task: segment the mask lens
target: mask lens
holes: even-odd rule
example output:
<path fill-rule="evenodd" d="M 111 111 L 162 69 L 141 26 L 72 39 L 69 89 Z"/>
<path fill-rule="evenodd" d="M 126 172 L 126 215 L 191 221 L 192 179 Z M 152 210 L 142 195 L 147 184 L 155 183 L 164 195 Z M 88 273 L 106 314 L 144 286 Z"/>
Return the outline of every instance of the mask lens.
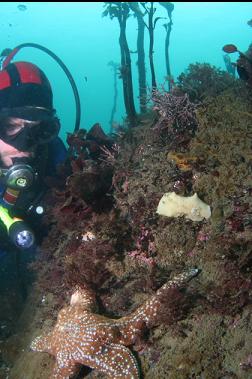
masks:
<path fill-rule="evenodd" d="M 47 120 L 47 119 L 55 117 L 55 113 L 56 113 L 55 109 L 49 109 L 41 107 L 29 106 L 23 106 L 25 107 L 5 108 L 1 109 L 0 116 L 2 118 L 17 118 L 25 120 L 34 121 L 40 121 Z"/>
<path fill-rule="evenodd" d="M 49 142 L 58 135 L 60 127 L 59 119 L 55 115 L 55 110 L 50 110 L 45 108 L 31 107 L 24 107 L 22 108 L 6 109 L 0 113 L 0 138 L 4 140 L 6 143 L 10 144 L 20 150 L 25 151 L 37 145 Z M 10 111 L 12 111 L 12 116 L 10 115 Z"/>
<path fill-rule="evenodd" d="M 0 137 L 4 139 L 5 138 L 10 139 L 14 138 L 19 134 L 21 133 L 25 125 L 25 124 L 24 120 L 15 118 L 9 118 L 5 120 L 4 120 L 0 123 L 1 128 L 0 133 Z"/>
<path fill-rule="evenodd" d="M 60 126 L 59 127 L 59 122 L 57 118 L 56 118 L 45 121 L 41 121 L 39 124 L 30 126 L 30 132 L 29 134 L 31 139 L 33 139 L 35 144 L 42 144 L 51 141 L 58 134 Z"/>
<path fill-rule="evenodd" d="M 21 125 L 15 124 L 17 125 L 13 124 L 9 124 L 11 125 L 7 125 L 5 129 L 5 135 L 11 137 L 11 136 L 15 136 L 21 132 L 24 126 L 25 125 L 19 124 Z"/>

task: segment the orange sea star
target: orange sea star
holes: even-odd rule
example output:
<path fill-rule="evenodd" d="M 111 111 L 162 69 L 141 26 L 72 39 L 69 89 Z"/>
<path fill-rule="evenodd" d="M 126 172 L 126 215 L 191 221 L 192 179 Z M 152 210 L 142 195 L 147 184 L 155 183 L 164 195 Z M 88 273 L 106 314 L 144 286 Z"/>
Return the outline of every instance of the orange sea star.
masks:
<path fill-rule="evenodd" d="M 192 269 L 188 271 L 178 275 L 172 280 L 163 285 L 155 294 L 134 312 L 127 316 L 117 319 L 108 318 L 94 313 L 95 302 L 94 297 L 88 291 L 82 290 L 77 290 L 71 297 L 70 305 L 62 309 L 59 313 L 56 325 L 51 333 L 46 336 L 37 337 L 31 344 L 31 349 L 35 351 L 48 352 L 56 357 L 56 361 L 51 378 L 58 379 L 66 379 L 78 372 L 80 364 L 88 366 L 107 374 L 109 378 L 139 379 L 139 371 L 136 359 L 127 346 L 133 345 L 137 337 L 145 325 L 147 327 L 156 316 L 161 304 L 161 299 L 165 291 L 170 288 L 180 287 L 193 277 L 198 274 L 198 269 Z"/>

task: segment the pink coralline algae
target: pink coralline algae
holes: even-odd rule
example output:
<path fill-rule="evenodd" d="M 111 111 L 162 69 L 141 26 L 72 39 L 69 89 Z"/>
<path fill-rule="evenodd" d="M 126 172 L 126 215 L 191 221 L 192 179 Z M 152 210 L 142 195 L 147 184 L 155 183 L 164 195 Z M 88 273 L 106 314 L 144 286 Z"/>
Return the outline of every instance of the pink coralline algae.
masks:
<path fill-rule="evenodd" d="M 154 130 L 161 130 L 166 129 L 172 127 L 177 130 L 180 131 L 187 129 L 196 124 L 196 105 L 190 102 L 189 98 L 187 94 L 180 96 L 175 95 L 171 93 L 164 91 L 154 90 L 152 96 L 152 100 L 154 104 L 153 110 L 157 111 L 160 117 L 158 121 L 154 127 Z"/>
<path fill-rule="evenodd" d="M 252 354 L 250 354 L 244 361 L 240 363 L 240 367 L 244 370 L 248 370 L 250 369 L 251 371 L 252 367 Z"/>
<path fill-rule="evenodd" d="M 140 234 L 136 241 L 136 249 L 127 253 L 129 257 L 136 259 L 139 263 L 143 263 L 145 265 L 151 266 L 151 267 L 155 265 L 155 261 L 154 257 L 156 250 L 155 246 L 151 232 L 143 227 L 142 226 Z"/>
<path fill-rule="evenodd" d="M 199 231 L 199 232 L 197 236 L 197 241 L 205 242 L 209 240 L 210 237 L 209 234 L 202 231 Z"/>
<path fill-rule="evenodd" d="M 154 258 L 150 257 L 147 257 L 146 253 L 145 252 L 137 251 L 139 250 L 135 250 L 128 253 L 128 255 L 129 257 L 134 258 L 140 263 L 144 263 L 143 264 L 151 267 L 155 265 L 155 261 Z"/>

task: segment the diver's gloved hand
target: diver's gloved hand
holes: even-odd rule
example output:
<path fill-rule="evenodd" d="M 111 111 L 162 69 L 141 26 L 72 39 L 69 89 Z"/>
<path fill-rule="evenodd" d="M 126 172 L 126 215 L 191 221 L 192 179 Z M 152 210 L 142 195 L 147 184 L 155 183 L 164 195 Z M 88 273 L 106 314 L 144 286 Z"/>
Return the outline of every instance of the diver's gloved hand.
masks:
<path fill-rule="evenodd" d="M 31 154 L 32 153 L 20 151 L 12 146 L 6 143 L 2 140 L 0 138 L 0 158 L 5 167 L 10 167 L 13 163 L 12 158 L 21 157 L 29 157 Z"/>

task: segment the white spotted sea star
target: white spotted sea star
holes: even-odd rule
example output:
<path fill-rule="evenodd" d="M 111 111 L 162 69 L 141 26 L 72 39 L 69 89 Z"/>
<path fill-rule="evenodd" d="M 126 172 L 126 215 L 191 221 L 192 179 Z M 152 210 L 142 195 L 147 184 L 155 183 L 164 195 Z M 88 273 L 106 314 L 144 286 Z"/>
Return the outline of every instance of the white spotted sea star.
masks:
<path fill-rule="evenodd" d="M 52 332 L 46 336 L 37 337 L 31 344 L 31 349 L 35 351 L 47 352 L 55 356 L 56 360 L 53 372 L 50 378 L 59 379 L 67 379 L 72 375 L 77 373 L 81 364 L 98 370 L 107 374 L 109 378 L 139 379 L 139 370 L 137 362 L 133 354 L 127 346 L 133 345 L 144 326 L 148 326 L 156 316 L 161 304 L 161 297 L 168 288 L 175 288 L 183 286 L 187 281 L 198 274 L 198 269 L 192 269 L 177 276 L 172 280 L 163 285 L 155 294 L 134 312 L 127 316 L 117 319 L 113 319 L 94 313 L 95 301 L 94 297 L 87 290 L 78 290 L 71 296 L 70 306 L 65 307 L 59 312 L 57 322 Z"/>

